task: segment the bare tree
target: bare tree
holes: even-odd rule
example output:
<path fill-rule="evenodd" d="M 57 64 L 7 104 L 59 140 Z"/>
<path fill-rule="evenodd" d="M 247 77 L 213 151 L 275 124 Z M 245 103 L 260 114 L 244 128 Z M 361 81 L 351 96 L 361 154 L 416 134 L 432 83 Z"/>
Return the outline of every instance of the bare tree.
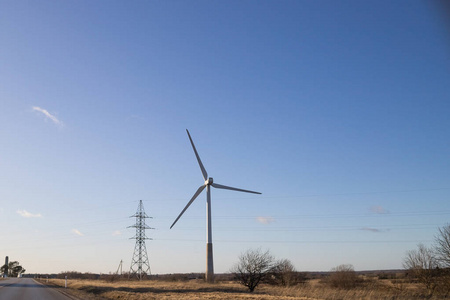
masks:
<path fill-rule="evenodd" d="M 438 281 L 437 291 L 444 295 L 447 297 L 450 293 L 450 224 L 448 224 L 438 229 L 439 231 L 435 238 L 435 248 L 436 258 L 441 267 L 444 267 L 440 271 L 440 277 Z"/>
<path fill-rule="evenodd" d="M 331 286 L 336 288 L 347 289 L 355 288 L 358 282 L 358 277 L 354 269 L 353 265 L 349 264 L 342 264 L 332 269 L 332 274 L 329 276 L 328 281 Z"/>
<path fill-rule="evenodd" d="M 417 250 L 412 250 L 408 251 L 403 263 L 404 268 L 410 270 L 417 280 L 425 286 L 430 295 L 432 295 L 437 285 L 437 278 L 439 275 L 439 265 L 434 253 L 432 249 L 427 247 L 420 243 Z"/>
<path fill-rule="evenodd" d="M 443 267 L 450 268 L 450 224 L 447 224 L 447 225 L 441 228 L 439 228 L 439 232 L 437 236 L 435 236 L 436 245 L 435 247 L 436 255 L 438 260 L 442 265 Z"/>
<path fill-rule="evenodd" d="M 294 266 L 290 260 L 286 259 L 282 259 L 275 262 L 270 272 L 272 276 L 275 283 L 280 285 L 287 286 L 294 284 L 296 280 L 296 271 Z"/>
<path fill-rule="evenodd" d="M 269 252 L 268 250 L 264 252 L 259 248 L 255 250 L 250 249 L 240 255 L 238 263 L 233 267 L 231 271 L 239 282 L 248 288 L 251 293 L 258 285 L 267 275 L 271 269 L 273 264 L 274 258 Z"/>

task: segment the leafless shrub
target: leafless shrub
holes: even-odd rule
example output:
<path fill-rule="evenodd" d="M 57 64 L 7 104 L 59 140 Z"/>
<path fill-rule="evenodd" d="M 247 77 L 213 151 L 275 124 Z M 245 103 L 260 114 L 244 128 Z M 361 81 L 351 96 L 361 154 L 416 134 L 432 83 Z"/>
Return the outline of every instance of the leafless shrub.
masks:
<path fill-rule="evenodd" d="M 420 243 L 417 250 L 412 250 L 408 251 L 403 263 L 404 268 L 409 270 L 411 275 L 412 275 L 425 287 L 431 297 L 437 285 L 437 279 L 440 275 L 438 262 L 432 249 L 427 247 Z"/>
<path fill-rule="evenodd" d="M 276 261 L 270 271 L 270 276 L 268 276 L 267 282 L 270 284 L 285 286 L 289 286 L 297 284 L 305 281 L 306 277 L 304 273 L 297 272 L 294 266 L 290 260 L 286 259 L 282 259 L 277 261 Z"/>
<path fill-rule="evenodd" d="M 331 270 L 332 274 L 328 277 L 327 282 L 331 287 L 342 289 L 351 289 L 356 287 L 361 281 L 354 270 L 353 265 L 349 264 L 344 264 L 336 267 Z"/>
<path fill-rule="evenodd" d="M 439 228 L 439 232 L 437 236 L 435 236 L 435 240 L 436 244 L 435 246 L 436 256 L 437 259 L 443 267 L 448 268 L 450 268 L 450 224 L 447 224 L 447 225 L 441 228 Z"/>
<path fill-rule="evenodd" d="M 267 251 L 264 252 L 259 248 L 255 250 L 250 249 L 240 255 L 238 263 L 233 267 L 231 271 L 234 275 L 238 282 L 247 287 L 248 287 L 249 291 L 253 292 L 260 282 L 268 275 L 270 270 L 271 270 L 274 259 L 274 257 Z"/>
<path fill-rule="evenodd" d="M 447 269 L 438 269 L 439 273 L 437 278 L 436 279 L 436 293 L 444 297 L 444 298 L 448 298 L 450 295 L 450 269 L 446 268 Z"/>

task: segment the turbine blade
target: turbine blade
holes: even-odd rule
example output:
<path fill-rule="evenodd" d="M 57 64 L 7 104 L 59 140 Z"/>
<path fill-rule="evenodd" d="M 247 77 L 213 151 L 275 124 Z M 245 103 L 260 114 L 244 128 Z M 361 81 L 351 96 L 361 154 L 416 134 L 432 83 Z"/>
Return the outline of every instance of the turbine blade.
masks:
<path fill-rule="evenodd" d="M 196 149 L 192 139 L 188 130 L 186 128 L 187 133 L 194 151 L 200 167 L 201 169 L 202 174 L 205 181 L 208 179 L 208 175 L 203 165 Z"/>
<path fill-rule="evenodd" d="M 187 209 L 197 197 L 203 190 L 206 186 L 207 185 L 202 185 L 202 186 L 198 188 L 198 189 L 194 195 L 182 211 L 178 216 L 171 226 L 170 225 L 170 230 L 180 218 Z"/>
<path fill-rule="evenodd" d="M 215 183 L 212 183 L 211 185 L 216 188 L 223 189 L 238 191 L 243 192 L 258 194 L 262 194 L 259 192 L 258 192 L 247 190 L 231 187 L 226 186 Z"/>

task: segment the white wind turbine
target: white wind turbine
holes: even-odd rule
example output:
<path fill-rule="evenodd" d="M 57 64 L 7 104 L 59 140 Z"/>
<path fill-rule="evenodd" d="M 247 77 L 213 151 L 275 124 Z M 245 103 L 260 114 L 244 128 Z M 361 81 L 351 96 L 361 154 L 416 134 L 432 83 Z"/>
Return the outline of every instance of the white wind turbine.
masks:
<path fill-rule="evenodd" d="M 173 223 L 170 228 L 172 228 L 180 218 L 187 209 L 206 187 L 207 193 L 207 255 L 206 281 L 210 282 L 214 281 L 213 255 L 212 238 L 211 210 L 211 196 L 210 189 L 211 191 L 211 186 L 216 188 L 244 192 L 258 194 L 262 193 L 232 187 L 221 185 L 213 182 L 213 178 L 209 177 L 202 163 L 188 130 L 186 129 L 189 138 L 194 151 L 202 173 L 205 183 L 201 186 L 197 190 L 194 195 L 176 219 Z"/>

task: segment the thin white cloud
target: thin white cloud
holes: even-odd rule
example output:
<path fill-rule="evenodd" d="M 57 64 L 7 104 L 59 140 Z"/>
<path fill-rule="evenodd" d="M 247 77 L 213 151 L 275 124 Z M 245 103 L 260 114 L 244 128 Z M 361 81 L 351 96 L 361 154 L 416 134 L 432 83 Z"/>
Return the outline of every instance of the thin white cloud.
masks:
<path fill-rule="evenodd" d="M 34 111 L 36 111 L 43 114 L 45 117 L 49 119 L 57 125 L 59 126 L 63 126 L 63 125 L 62 121 L 61 121 L 53 115 L 51 114 L 45 109 L 35 106 L 33 106 L 32 109 Z"/>
<path fill-rule="evenodd" d="M 370 209 L 371 212 L 377 214 L 389 214 L 390 212 L 381 206 L 372 206 Z"/>
<path fill-rule="evenodd" d="M 40 218 L 43 216 L 39 213 L 35 214 L 29 212 L 25 210 L 17 210 L 16 212 L 21 216 L 25 218 Z"/>
<path fill-rule="evenodd" d="M 269 216 L 269 217 L 260 216 L 256 218 L 257 221 L 263 224 L 268 224 L 274 222 L 275 220 L 274 218 Z"/>
<path fill-rule="evenodd" d="M 80 232 L 80 231 L 76 229 L 72 229 L 72 231 L 71 232 L 79 236 L 84 236 L 84 234 Z"/>
<path fill-rule="evenodd" d="M 117 230 L 112 233 L 113 236 L 117 236 L 122 234 L 121 231 Z"/>

